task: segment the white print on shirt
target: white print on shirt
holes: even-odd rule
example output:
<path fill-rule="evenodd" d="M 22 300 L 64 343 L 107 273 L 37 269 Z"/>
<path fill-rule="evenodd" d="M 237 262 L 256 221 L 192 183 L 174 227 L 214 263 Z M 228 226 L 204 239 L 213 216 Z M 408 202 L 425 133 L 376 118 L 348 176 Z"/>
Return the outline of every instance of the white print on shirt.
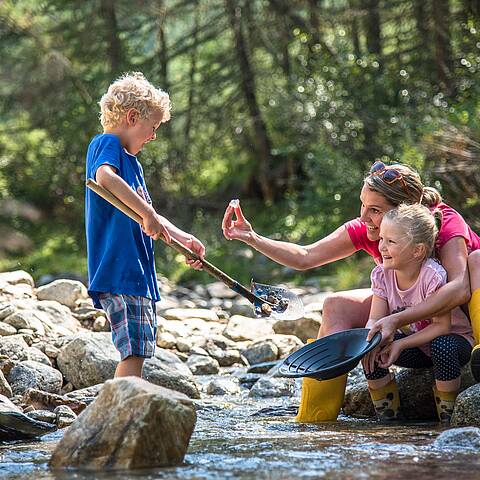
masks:
<path fill-rule="evenodd" d="M 146 191 L 141 185 L 137 187 L 137 194 L 144 199 L 147 203 L 152 204 L 151 198 L 150 197 L 147 191 Z"/>

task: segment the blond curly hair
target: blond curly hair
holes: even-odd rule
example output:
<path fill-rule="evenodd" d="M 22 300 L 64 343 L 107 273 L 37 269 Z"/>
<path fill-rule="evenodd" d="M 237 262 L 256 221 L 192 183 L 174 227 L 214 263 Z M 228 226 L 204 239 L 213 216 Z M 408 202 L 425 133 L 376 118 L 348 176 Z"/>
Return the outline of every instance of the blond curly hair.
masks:
<path fill-rule="evenodd" d="M 140 118 L 145 119 L 149 118 L 153 112 L 160 112 L 162 115 L 162 123 L 170 119 L 171 104 L 168 94 L 162 90 L 152 85 L 141 72 L 134 72 L 124 74 L 112 83 L 109 87 L 107 91 L 102 97 L 99 103 L 101 111 L 100 116 L 101 125 L 105 128 L 109 128 L 118 126 L 126 112 L 133 108 L 139 111 Z"/>

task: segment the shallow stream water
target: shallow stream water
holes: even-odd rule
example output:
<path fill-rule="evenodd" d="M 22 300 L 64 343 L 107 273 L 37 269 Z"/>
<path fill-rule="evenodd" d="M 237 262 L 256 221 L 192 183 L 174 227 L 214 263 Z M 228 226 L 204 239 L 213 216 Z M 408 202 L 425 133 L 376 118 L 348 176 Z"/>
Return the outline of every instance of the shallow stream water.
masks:
<path fill-rule="evenodd" d="M 317 478 L 340 479 L 450 479 L 480 479 L 480 456 L 478 452 L 447 451 L 435 449 L 432 444 L 442 429 L 436 424 L 419 424 L 383 426 L 374 422 L 341 417 L 338 422 L 328 424 L 304 425 L 295 422 L 293 416 L 271 416 L 272 411 L 284 415 L 285 408 L 292 404 L 292 399 L 255 399 L 238 397 L 214 397 L 197 402 L 197 424 L 183 465 L 179 467 L 131 472 L 65 472 L 51 471 L 47 464 L 51 453 L 63 433 L 59 431 L 46 436 L 37 442 L 0 444 L 0 478 L 4 479 L 123 479 L 153 480 L 158 479 L 243 479 L 312 479 Z M 269 408 L 270 414 L 260 412 Z"/>

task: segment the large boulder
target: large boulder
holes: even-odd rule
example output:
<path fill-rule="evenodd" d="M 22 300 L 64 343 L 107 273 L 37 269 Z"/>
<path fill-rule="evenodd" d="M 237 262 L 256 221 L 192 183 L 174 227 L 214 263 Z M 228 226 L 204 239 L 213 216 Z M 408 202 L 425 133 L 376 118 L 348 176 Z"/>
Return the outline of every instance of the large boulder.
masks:
<path fill-rule="evenodd" d="M 88 293 L 86 287 L 80 282 L 75 280 L 59 279 L 38 288 L 36 292 L 39 300 L 49 300 L 56 301 L 72 309 L 76 306 L 76 301 L 88 298 Z"/>
<path fill-rule="evenodd" d="M 480 427 L 480 384 L 476 384 L 465 390 L 457 396 L 454 412 L 451 421 L 451 426 L 460 426 L 464 425 Z"/>
<path fill-rule="evenodd" d="M 4 356 L 13 361 L 35 360 L 46 365 L 52 365 L 46 355 L 35 347 L 30 347 L 26 342 L 23 336 L 18 334 L 5 337 L 0 337 L 0 356 Z"/>
<path fill-rule="evenodd" d="M 183 461 L 196 421 L 195 409 L 192 403 L 185 395 L 157 386 L 138 378 L 129 377 L 107 381 L 99 395 L 92 405 L 82 413 L 66 432 L 53 453 L 49 465 L 55 468 L 78 467 L 90 470 L 100 470 L 109 469 L 118 470 L 160 467 L 179 464 Z"/>
<path fill-rule="evenodd" d="M 223 332 L 224 336 L 234 341 L 256 340 L 259 338 L 275 334 L 271 324 L 271 321 L 259 318 L 255 319 L 238 315 L 233 315 L 229 320 L 229 321 Z"/>
<path fill-rule="evenodd" d="M 51 393 L 59 393 L 63 383 L 63 378 L 60 372 L 50 366 L 34 361 L 25 361 L 17 364 L 11 369 L 8 375 L 8 381 L 11 386 L 13 395 L 22 394 L 30 388 L 34 388 Z"/>
<path fill-rule="evenodd" d="M 305 313 L 304 317 L 297 320 L 286 320 L 278 319 L 273 325 L 273 330 L 278 334 L 294 335 L 304 342 L 311 338 L 315 339 L 317 338 L 322 318 L 318 312 L 312 312 L 308 313 Z"/>

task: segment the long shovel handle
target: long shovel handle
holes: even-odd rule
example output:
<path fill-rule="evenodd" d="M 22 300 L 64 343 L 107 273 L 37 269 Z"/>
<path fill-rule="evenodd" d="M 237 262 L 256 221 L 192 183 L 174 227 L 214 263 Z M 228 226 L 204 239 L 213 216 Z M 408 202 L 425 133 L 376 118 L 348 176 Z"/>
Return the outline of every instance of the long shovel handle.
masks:
<path fill-rule="evenodd" d="M 252 303 L 258 302 L 263 303 L 269 303 L 259 297 L 212 264 L 206 260 L 199 257 L 199 255 L 187 248 L 172 237 L 171 242 L 166 244 L 186 257 L 192 260 L 201 260 L 204 272 L 205 271 L 215 278 L 221 281 L 230 288 L 246 298 Z M 92 179 L 87 179 L 86 186 L 96 193 L 105 200 L 117 208 L 133 220 L 142 225 L 143 222 L 141 216 L 139 215 L 113 194 L 98 184 Z"/>

